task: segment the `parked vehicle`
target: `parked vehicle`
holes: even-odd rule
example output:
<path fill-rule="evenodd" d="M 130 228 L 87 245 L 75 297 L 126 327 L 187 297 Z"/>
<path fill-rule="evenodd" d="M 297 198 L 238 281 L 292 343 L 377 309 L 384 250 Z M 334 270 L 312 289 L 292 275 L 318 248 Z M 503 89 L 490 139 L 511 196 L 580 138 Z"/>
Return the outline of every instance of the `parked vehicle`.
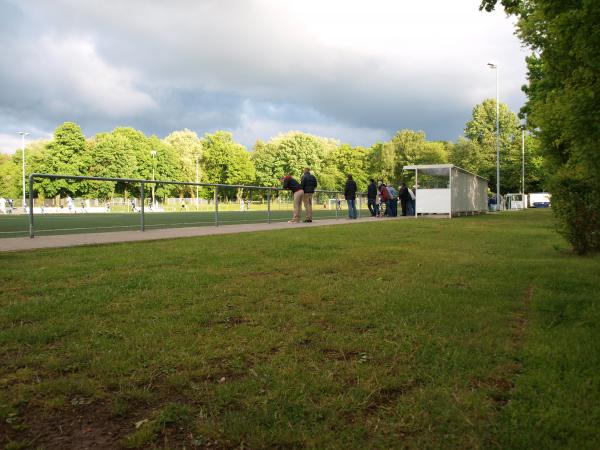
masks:
<path fill-rule="evenodd" d="M 531 193 L 528 195 L 529 199 L 529 207 L 536 208 L 546 208 L 551 206 L 551 193 L 542 192 L 540 193 Z"/>

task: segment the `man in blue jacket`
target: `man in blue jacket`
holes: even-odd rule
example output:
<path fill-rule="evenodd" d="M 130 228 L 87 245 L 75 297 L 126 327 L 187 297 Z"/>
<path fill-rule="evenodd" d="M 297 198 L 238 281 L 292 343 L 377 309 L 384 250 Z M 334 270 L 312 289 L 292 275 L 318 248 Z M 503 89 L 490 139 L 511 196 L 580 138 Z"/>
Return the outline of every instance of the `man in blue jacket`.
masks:
<path fill-rule="evenodd" d="M 310 169 L 308 167 L 304 169 L 304 173 L 301 179 L 300 184 L 303 191 L 303 202 L 305 209 L 305 214 L 306 216 L 304 222 L 308 223 L 312 222 L 312 198 L 316 188 L 318 184 L 315 176 L 310 173 Z"/>
<path fill-rule="evenodd" d="M 357 185 L 353 178 L 351 174 L 347 175 L 347 180 L 344 191 L 344 195 L 348 205 L 348 209 L 349 219 L 357 219 L 356 201 Z"/>

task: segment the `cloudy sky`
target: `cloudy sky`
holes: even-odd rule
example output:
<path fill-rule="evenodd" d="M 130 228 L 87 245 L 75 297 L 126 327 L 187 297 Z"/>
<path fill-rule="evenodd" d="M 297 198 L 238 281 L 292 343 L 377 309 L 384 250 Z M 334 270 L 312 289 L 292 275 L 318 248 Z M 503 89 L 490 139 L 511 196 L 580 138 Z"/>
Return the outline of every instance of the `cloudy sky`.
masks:
<path fill-rule="evenodd" d="M 525 53 L 514 34 L 513 22 L 501 12 L 478 12 L 479 0 L 168 0 L 0 0 L 0 152 L 9 153 L 20 147 L 19 130 L 31 132 L 29 139 L 47 138 L 64 120 L 79 123 L 87 137 L 120 126 L 130 126 L 160 137 L 187 127 L 200 135 L 222 129 L 233 132 L 234 138 L 250 148 L 258 138 L 265 140 L 281 132 L 299 130 L 365 146 L 390 138 L 397 129 L 425 130 L 429 139 L 455 140 L 461 134 L 475 104 L 495 96 L 495 72 L 485 65 L 490 60 L 500 63 L 500 99 L 517 112 L 525 99 L 519 88 L 525 81 Z"/>

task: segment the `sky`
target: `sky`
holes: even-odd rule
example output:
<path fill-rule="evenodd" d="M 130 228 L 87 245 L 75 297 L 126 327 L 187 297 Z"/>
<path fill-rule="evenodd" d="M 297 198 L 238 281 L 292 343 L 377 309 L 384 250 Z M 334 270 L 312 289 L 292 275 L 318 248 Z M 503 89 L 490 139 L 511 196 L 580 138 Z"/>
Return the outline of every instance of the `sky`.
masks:
<path fill-rule="evenodd" d="M 234 139 L 251 149 L 257 139 L 266 140 L 281 133 L 295 130 L 337 139 L 348 144 L 368 146 L 391 138 L 400 129 L 424 130 L 429 140 L 456 140 L 462 133 L 475 105 L 496 95 L 496 72 L 486 66 L 491 60 L 499 65 L 500 100 L 517 113 L 526 99 L 520 88 L 526 81 L 525 51 L 514 34 L 514 20 L 501 12 L 479 12 L 479 0 L 126 0 L 0 0 L 0 153 L 12 153 L 22 145 L 18 131 L 29 132 L 28 140 L 49 139 L 56 127 L 66 121 L 78 122 L 87 137 L 125 125 L 162 138 L 176 130 L 191 129 L 200 136 L 220 130 L 232 131 Z"/>

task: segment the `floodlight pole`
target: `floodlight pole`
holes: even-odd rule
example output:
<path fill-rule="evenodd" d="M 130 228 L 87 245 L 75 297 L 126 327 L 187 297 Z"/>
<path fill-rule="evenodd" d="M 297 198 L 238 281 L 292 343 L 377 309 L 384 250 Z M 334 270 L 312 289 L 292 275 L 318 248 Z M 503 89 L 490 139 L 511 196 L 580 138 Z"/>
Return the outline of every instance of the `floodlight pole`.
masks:
<path fill-rule="evenodd" d="M 521 191 L 524 202 L 524 198 L 525 174 L 525 125 L 523 125 L 522 128 L 522 175 L 521 186 L 522 188 Z"/>
<path fill-rule="evenodd" d="M 199 183 L 199 155 L 195 155 L 196 163 L 196 183 Z M 200 186 L 196 185 L 196 203 L 197 211 L 199 208 L 199 197 L 198 199 L 199 193 L 199 187 Z"/>
<path fill-rule="evenodd" d="M 496 154 L 497 158 L 496 162 L 497 182 L 497 198 L 496 205 L 498 209 L 496 210 L 502 210 L 502 203 L 500 197 L 500 164 L 499 155 L 500 149 L 499 126 L 499 65 L 496 63 L 488 63 L 488 66 L 496 71 Z"/>
<path fill-rule="evenodd" d="M 153 150 L 150 152 L 152 159 L 152 181 L 156 180 L 155 179 L 155 159 L 157 154 L 157 150 Z M 155 183 L 152 183 L 152 205 L 153 209 L 156 206 L 155 201 Z"/>
<path fill-rule="evenodd" d="M 28 136 L 30 133 L 22 131 L 18 133 L 22 138 L 22 201 L 23 209 L 26 213 L 27 210 L 26 201 L 26 193 L 25 170 L 26 165 L 25 160 L 25 136 Z M 30 191 L 30 197 L 32 194 Z"/>

